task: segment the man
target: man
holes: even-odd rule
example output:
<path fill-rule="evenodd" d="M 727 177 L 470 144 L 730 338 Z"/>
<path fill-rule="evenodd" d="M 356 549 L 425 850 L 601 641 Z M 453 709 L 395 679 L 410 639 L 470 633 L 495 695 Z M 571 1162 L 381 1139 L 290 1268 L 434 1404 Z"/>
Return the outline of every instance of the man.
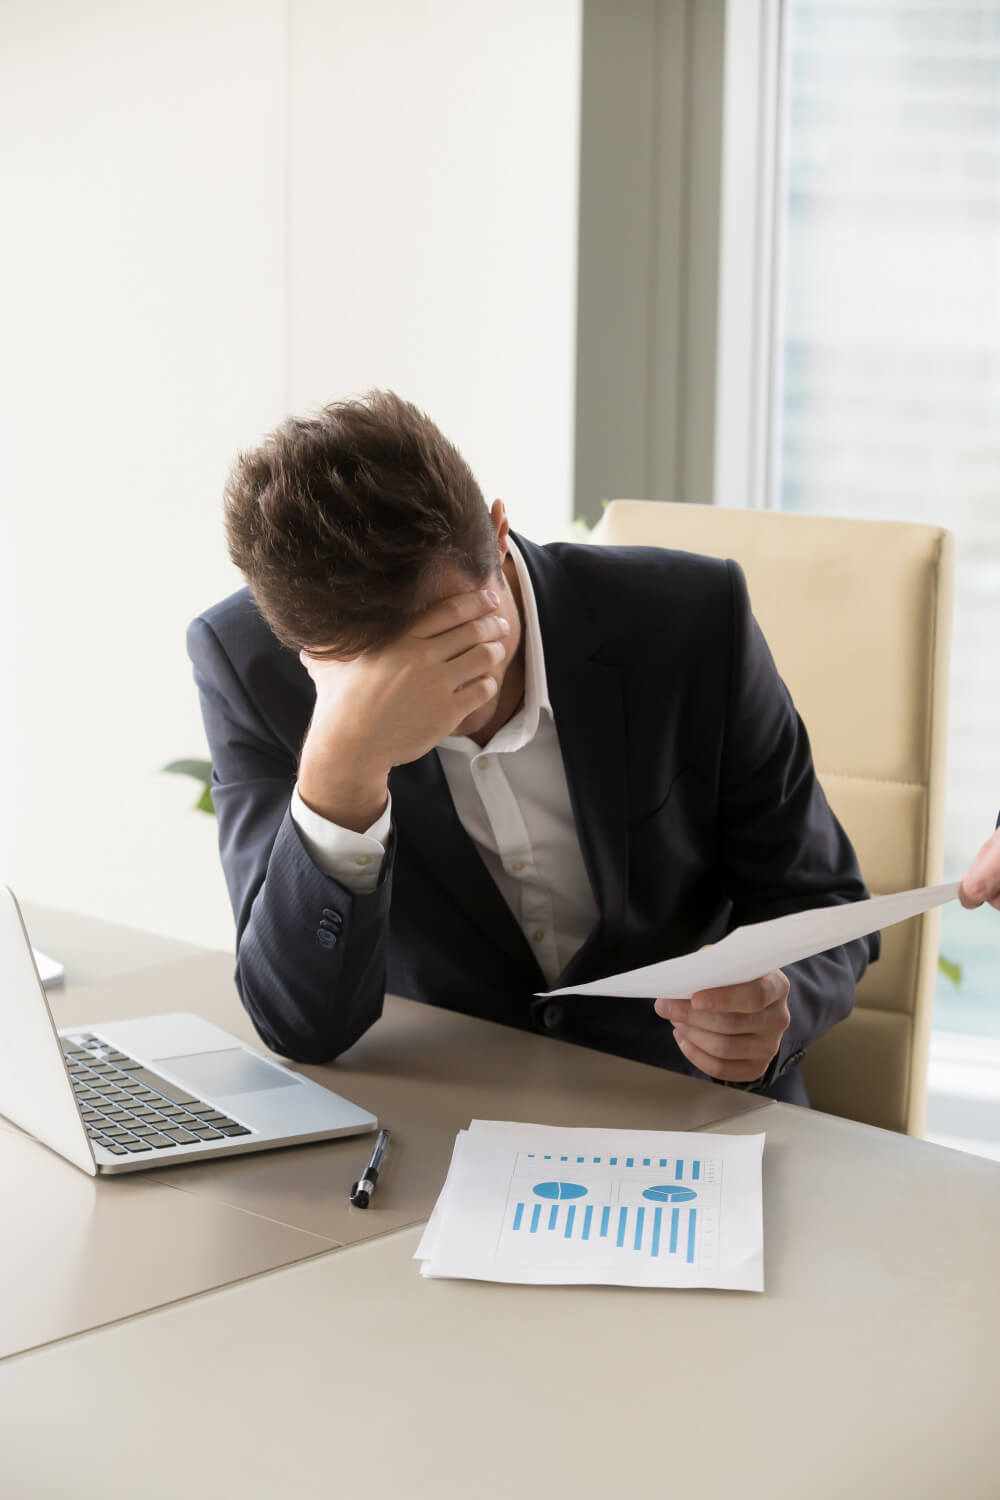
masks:
<path fill-rule="evenodd" d="M 221 853 L 237 923 L 237 988 L 260 1035 L 274 1050 L 301 1061 L 324 1062 L 351 1046 L 380 1015 L 384 990 L 794 1101 L 808 1102 L 797 1065 L 809 1044 L 851 1010 L 855 982 L 879 949 L 867 938 L 742 985 L 685 999 L 534 998 L 538 992 L 650 963 L 715 941 L 733 926 L 866 895 L 852 850 L 815 780 L 807 738 L 751 614 L 743 576 L 735 564 L 656 549 L 536 545 L 511 535 L 502 502 L 486 503 L 462 456 L 422 413 L 388 392 L 328 407 L 313 421 L 290 421 L 234 467 L 225 498 L 229 551 L 250 585 L 193 621 L 188 638 L 212 756 Z"/>

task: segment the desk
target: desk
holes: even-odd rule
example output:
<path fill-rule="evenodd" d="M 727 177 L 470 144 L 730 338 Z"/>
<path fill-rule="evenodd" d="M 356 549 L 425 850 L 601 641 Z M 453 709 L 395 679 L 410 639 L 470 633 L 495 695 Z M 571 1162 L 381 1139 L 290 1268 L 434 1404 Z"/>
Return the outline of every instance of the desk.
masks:
<path fill-rule="evenodd" d="M 0 1362 L 0 1490 L 18 1500 L 78 1495 L 174 1497 L 185 1486 L 249 1500 L 340 1494 L 372 1500 L 504 1500 L 514 1496 L 600 1500 L 648 1494 L 688 1500 L 997 1500 L 1000 1469 L 994 1438 L 1000 1317 L 1000 1167 L 991 1162 L 783 1104 L 767 1105 L 709 1128 L 730 1133 L 765 1131 L 765 1294 L 525 1287 L 422 1280 L 411 1258 L 421 1230 L 403 1228 Z M 114 1417 L 113 1435 L 101 1429 L 104 1406 Z"/>
<path fill-rule="evenodd" d="M 444 1178 L 456 1134 L 474 1115 L 549 1123 L 694 1130 L 731 1112 L 760 1110 L 764 1100 L 531 1033 L 390 997 L 383 1018 L 335 1065 L 301 1071 L 375 1111 L 393 1131 L 393 1143 L 373 1207 L 364 1211 L 348 1206 L 348 1190 L 368 1160 L 373 1139 L 364 1136 L 94 1180 L 0 1119 L 0 1182 L 3 1186 L 5 1231 L 0 1237 L 0 1282 L 24 1293 L 0 1302 L 0 1356 L 7 1355 L 427 1218 Z M 256 1046 L 261 1045 L 235 994 L 231 955 L 182 948 L 169 961 L 138 969 L 142 937 L 73 918 L 61 929 L 58 914 L 42 920 L 50 950 L 67 964 L 67 985 L 48 992 L 57 1025 L 65 1026 L 189 1009 Z M 155 939 L 150 948 L 162 960 L 165 940 Z M 26 923 L 35 937 L 34 911 L 29 907 Z M 81 970 L 93 983 L 74 982 Z"/>
<path fill-rule="evenodd" d="M 132 1496 L 137 1473 L 152 1500 L 190 1488 L 244 1500 L 341 1495 L 376 1500 L 499 1500 L 514 1496 L 606 1500 L 645 1495 L 705 1500 L 996 1500 L 1000 1487 L 995 1431 L 1000 1307 L 995 1284 L 1000 1242 L 1000 1169 L 992 1163 L 783 1104 L 713 1129 L 765 1131 L 765 1295 L 610 1288 L 549 1288 L 422 1280 L 411 1257 L 421 1231 L 405 1229 L 0 1364 L 0 1444 L 16 1500 L 79 1494 L 74 1472 L 86 1475 L 85 1495 Z M 115 1413 L 115 1437 L 106 1443 L 99 1426 L 99 1395 Z"/>

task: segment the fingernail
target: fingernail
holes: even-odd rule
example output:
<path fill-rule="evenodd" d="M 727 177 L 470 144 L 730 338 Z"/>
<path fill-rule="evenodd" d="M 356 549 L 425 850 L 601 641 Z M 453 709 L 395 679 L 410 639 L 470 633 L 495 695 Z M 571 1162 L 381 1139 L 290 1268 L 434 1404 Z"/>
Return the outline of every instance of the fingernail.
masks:
<path fill-rule="evenodd" d="M 487 603 L 496 608 L 499 604 L 499 597 L 497 593 L 491 589 L 483 590 L 483 596 Z"/>
<path fill-rule="evenodd" d="M 503 617 L 498 616 L 497 619 L 499 628 L 502 634 L 509 633 L 510 627 L 509 622 Z"/>
<path fill-rule="evenodd" d="M 659 1014 L 664 1018 L 669 1019 L 672 1013 L 671 1003 L 669 999 L 658 999 L 655 1003 L 655 1008 Z"/>

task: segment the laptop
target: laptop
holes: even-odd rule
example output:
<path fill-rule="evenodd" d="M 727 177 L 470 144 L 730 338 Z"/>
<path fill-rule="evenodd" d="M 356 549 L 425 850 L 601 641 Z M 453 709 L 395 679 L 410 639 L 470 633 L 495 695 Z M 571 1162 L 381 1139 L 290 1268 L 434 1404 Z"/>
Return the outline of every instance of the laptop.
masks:
<path fill-rule="evenodd" d="M 0 885 L 0 1009 L 4 1021 L 0 1061 L 0 1114 L 91 1175 L 120 1173 L 374 1131 L 379 1123 L 374 1115 L 273 1061 L 197 1015 L 182 1013 L 56 1029 L 16 898 L 7 886 Z"/>

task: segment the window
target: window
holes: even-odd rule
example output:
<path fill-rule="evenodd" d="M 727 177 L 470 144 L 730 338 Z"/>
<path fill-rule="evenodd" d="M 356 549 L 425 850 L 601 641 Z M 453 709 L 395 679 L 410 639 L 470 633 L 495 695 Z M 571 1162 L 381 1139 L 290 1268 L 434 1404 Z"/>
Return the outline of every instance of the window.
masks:
<path fill-rule="evenodd" d="M 992 829 L 1000 806 L 1000 4 L 957 0 L 932 5 L 911 0 L 787 1 L 777 290 L 777 409 L 772 502 L 786 509 L 928 522 L 947 526 L 956 536 L 956 592 L 950 713 L 946 877 L 957 877 Z M 1000 1081 L 1000 913 L 949 908 L 943 913 L 941 953 L 963 966 L 959 987 L 940 977 L 935 1010 L 935 1066 L 963 1054 L 962 1036 L 994 1039 L 976 1044 L 977 1061 L 992 1057 Z M 939 1135 L 958 1139 L 968 1132 L 954 1110 Z M 1000 1157 L 1000 1085 L 992 1125 Z"/>

